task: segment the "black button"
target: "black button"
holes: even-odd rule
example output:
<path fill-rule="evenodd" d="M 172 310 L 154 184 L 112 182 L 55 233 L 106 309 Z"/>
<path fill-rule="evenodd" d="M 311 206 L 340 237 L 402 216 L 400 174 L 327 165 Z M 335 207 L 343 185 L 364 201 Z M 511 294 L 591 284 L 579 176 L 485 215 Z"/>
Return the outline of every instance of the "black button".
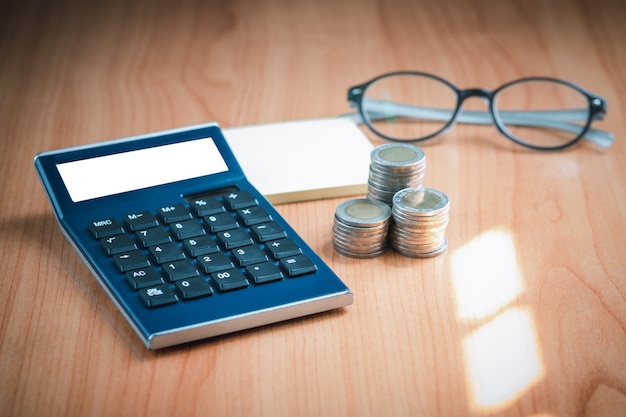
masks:
<path fill-rule="evenodd" d="M 218 213 L 213 215 L 207 216 L 203 218 L 204 222 L 209 228 L 211 232 L 215 233 L 226 230 L 233 229 L 239 227 L 239 225 L 236 220 L 231 214 L 227 213 Z"/>
<path fill-rule="evenodd" d="M 249 233 L 242 229 L 233 229 L 227 231 L 221 232 L 216 235 L 218 242 L 226 249 L 231 249 L 240 247 L 252 244 L 253 241 Z"/>
<path fill-rule="evenodd" d="M 210 237 L 205 235 L 195 238 L 187 239 L 183 241 L 183 245 L 189 254 L 193 257 L 214 253 L 220 251 L 215 241 Z"/>
<path fill-rule="evenodd" d="M 204 272 L 209 273 L 226 269 L 233 268 L 234 266 L 230 258 L 228 258 L 225 254 L 221 252 L 217 252 L 217 253 L 201 256 L 196 259 L 199 265 L 203 268 Z"/>
<path fill-rule="evenodd" d="M 196 215 L 196 216 L 201 217 L 222 212 L 226 211 L 221 202 L 214 197 L 209 198 L 205 198 L 197 199 L 189 202 L 192 210 Z"/>
<path fill-rule="evenodd" d="M 91 222 L 89 226 L 91 233 L 97 238 L 102 238 L 124 233 L 122 225 L 116 220 L 112 218 Z"/>
<path fill-rule="evenodd" d="M 151 265 L 146 256 L 139 250 L 132 250 L 132 251 L 114 255 L 113 259 L 115 263 L 121 272 L 126 272 L 131 270 L 144 268 Z"/>
<path fill-rule="evenodd" d="M 164 271 L 170 281 L 175 281 L 189 278 L 200 275 L 198 271 L 195 266 L 186 260 L 180 260 L 161 265 Z"/>
<path fill-rule="evenodd" d="M 162 276 L 154 267 L 150 266 L 150 267 L 140 269 L 127 272 L 126 277 L 129 282 L 133 288 L 138 289 L 145 288 L 151 286 L 155 286 L 164 283 Z"/>
<path fill-rule="evenodd" d="M 257 241 L 262 243 L 267 241 L 279 239 L 286 236 L 285 232 L 279 224 L 273 221 L 271 221 L 266 223 L 254 225 L 251 226 L 250 229 L 253 235 Z"/>
<path fill-rule="evenodd" d="M 201 277 L 195 277 L 186 279 L 175 282 L 176 287 L 183 298 L 184 299 L 191 299 L 206 296 L 213 295 L 213 290 L 210 284 Z"/>
<path fill-rule="evenodd" d="M 157 227 L 159 228 L 152 228 L 141 230 L 136 232 L 136 235 L 139 239 L 144 247 L 152 246 L 167 243 L 172 241 L 171 236 L 163 228 Z"/>
<path fill-rule="evenodd" d="M 293 256 L 301 253 L 301 249 L 291 238 L 285 238 L 281 239 L 267 243 L 266 242 L 266 246 L 271 253 L 274 259 L 278 259 L 283 258 L 289 256 Z"/>
<path fill-rule="evenodd" d="M 159 224 L 156 216 L 148 211 L 143 211 L 136 213 L 128 214 L 124 216 L 124 219 L 131 231 L 135 231 L 140 230 L 158 226 Z"/>
<path fill-rule="evenodd" d="M 174 222 L 186 220 L 192 218 L 191 211 L 183 205 L 179 203 L 171 206 L 165 206 L 158 209 L 158 213 L 163 222 L 168 224 Z"/>
<path fill-rule="evenodd" d="M 228 209 L 232 211 L 242 208 L 249 207 L 253 206 L 258 204 L 256 200 L 252 194 L 247 191 L 243 190 L 233 191 L 229 193 L 222 196 L 223 199 Z"/>
<path fill-rule="evenodd" d="M 271 220 L 270 214 L 261 206 L 253 206 L 251 207 L 243 208 L 236 211 L 237 216 L 245 226 L 250 226 L 256 224 L 263 223 Z"/>
<path fill-rule="evenodd" d="M 153 286 L 142 289 L 140 293 L 140 297 L 141 297 L 148 307 L 155 307 L 175 303 L 178 301 L 177 297 L 173 290 L 167 285 L 156 285 L 158 286 Z"/>
<path fill-rule="evenodd" d="M 309 258 L 302 254 L 291 257 L 287 257 L 280 260 L 280 264 L 282 268 L 286 271 L 288 276 L 292 277 L 306 274 L 311 273 L 317 271 L 317 267 Z"/>
<path fill-rule="evenodd" d="M 183 240 L 183 239 L 201 236 L 207 233 L 205 231 L 202 227 L 196 220 L 185 220 L 185 221 L 170 223 L 170 229 L 171 233 L 179 240 Z"/>
<path fill-rule="evenodd" d="M 107 254 L 112 255 L 137 249 L 135 242 L 126 234 L 111 236 L 101 239 L 101 243 Z"/>
<path fill-rule="evenodd" d="M 157 264 L 160 264 L 184 259 L 185 257 L 184 253 L 180 247 L 174 243 L 169 242 L 161 245 L 151 246 L 149 250 Z"/>
<path fill-rule="evenodd" d="M 258 284 L 278 280 L 283 278 L 284 276 L 280 269 L 277 266 L 270 262 L 265 262 L 259 264 L 253 265 L 246 267 L 246 273 L 251 277 L 254 282 Z"/>
<path fill-rule="evenodd" d="M 237 262 L 238 266 L 243 267 L 263 262 L 268 260 L 266 253 L 264 250 L 255 245 L 249 245 L 243 247 L 237 248 L 232 250 L 232 254 L 235 258 Z"/>
<path fill-rule="evenodd" d="M 221 291 L 227 291 L 247 287 L 249 283 L 243 274 L 239 270 L 235 269 L 231 269 L 226 271 L 216 272 L 211 274 L 212 279 L 216 282 L 218 286 Z"/>

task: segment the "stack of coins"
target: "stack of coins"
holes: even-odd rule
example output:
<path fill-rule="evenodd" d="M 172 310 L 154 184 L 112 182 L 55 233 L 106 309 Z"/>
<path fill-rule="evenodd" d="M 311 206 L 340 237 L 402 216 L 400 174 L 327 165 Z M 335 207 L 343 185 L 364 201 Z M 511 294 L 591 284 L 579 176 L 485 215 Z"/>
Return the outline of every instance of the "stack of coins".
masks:
<path fill-rule="evenodd" d="M 418 188 L 422 187 L 423 180 L 426 166 L 426 157 L 424 152 L 420 148 L 413 145 L 401 143 L 388 143 L 374 148 L 371 153 L 371 161 L 368 180 L 368 185 L 367 198 L 380 201 L 391 206 L 393 197 L 396 192 L 402 189 L 409 188 Z"/>
<path fill-rule="evenodd" d="M 447 241 L 445 233 L 448 222 L 449 206 L 449 199 L 445 194 L 437 190 L 429 188 L 409 188 L 400 191 L 394 195 L 393 200 L 392 214 L 393 220 L 390 233 L 390 244 L 396 251 L 405 256 L 426 258 L 435 256 L 444 252 L 447 247 Z"/>
<path fill-rule="evenodd" d="M 380 255 L 386 251 L 388 246 L 388 233 L 391 216 L 391 208 L 387 205 L 374 200 L 362 199 L 355 199 L 341 203 L 336 210 L 333 228 L 333 242 L 336 251 L 346 256 L 358 258 L 370 258 Z"/>

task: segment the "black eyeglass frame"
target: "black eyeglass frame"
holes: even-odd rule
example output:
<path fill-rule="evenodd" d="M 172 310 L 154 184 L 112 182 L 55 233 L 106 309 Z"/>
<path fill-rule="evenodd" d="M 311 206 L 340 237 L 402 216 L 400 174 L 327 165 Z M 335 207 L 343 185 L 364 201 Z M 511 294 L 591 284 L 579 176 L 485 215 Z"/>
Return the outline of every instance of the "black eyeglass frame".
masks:
<path fill-rule="evenodd" d="M 397 142 L 419 142 L 429 140 L 447 130 L 456 122 L 464 101 L 470 97 L 478 97 L 487 99 L 489 112 L 492 120 L 499 132 L 517 144 L 531 149 L 548 151 L 555 150 L 561 150 L 577 143 L 587 134 L 594 120 L 603 120 L 606 113 L 606 100 L 598 95 L 593 94 L 574 83 L 557 78 L 547 77 L 529 77 L 517 79 L 506 83 L 493 90 L 478 88 L 460 89 L 450 82 L 440 77 L 428 73 L 412 71 L 399 71 L 380 75 L 364 83 L 348 88 L 348 100 L 351 106 L 356 108 L 366 126 L 374 133 L 384 139 Z M 587 98 L 589 106 L 588 116 L 580 133 L 570 141 L 559 145 L 551 146 L 542 146 L 525 142 L 508 131 L 495 109 L 495 105 L 498 94 L 503 90 L 513 85 L 530 81 L 539 81 L 552 82 L 567 86 L 577 91 Z M 451 117 L 440 129 L 426 136 L 413 139 L 402 139 L 391 137 L 378 131 L 374 126 L 370 117 L 364 110 L 363 101 L 367 88 L 382 79 L 397 76 L 408 76 L 424 77 L 429 78 L 444 84 L 456 93 L 457 101 Z"/>

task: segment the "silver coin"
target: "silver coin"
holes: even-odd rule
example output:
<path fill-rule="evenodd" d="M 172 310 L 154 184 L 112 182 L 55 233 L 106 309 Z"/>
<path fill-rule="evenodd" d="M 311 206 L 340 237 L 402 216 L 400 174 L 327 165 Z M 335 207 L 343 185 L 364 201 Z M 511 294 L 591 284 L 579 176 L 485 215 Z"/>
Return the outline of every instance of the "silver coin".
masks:
<path fill-rule="evenodd" d="M 441 239 L 445 237 L 445 230 L 442 230 L 430 232 L 417 232 L 403 228 L 393 227 L 390 231 L 394 238 L 402 239 L 408 242 L 429 242 L 434 240 Z"/>
<path fill-rule="evenodd" d="M 418 230 L 423 229 L 429 229 L 446 228 L 449 222 L 448 216 L 441 218 L 443 217 L 431 218 L 423 217 L 419 219 L 398 214 L 394 214 L 393 219 L 394 223 L 408 228 L 413 228 Z"/>
<path fill-rule="evenodd" d="M 388 247 L 388 231 L 391 218 L 391 210 L 390 206 L 379 201 L 364 199 L 354 199 L 342 203 L 337 207 L 332 230 L 334 247 L 337 252 L 346 256 L 361 258 L 367 258 L 378 256 L 386 251 Z"/>
<path fill-rule="evenodd" d="M 388 221 L 391 215 L 391 208 L 387 205 L 383 204 L 378 201 L 366 199 L 355 199 L 341 203 L 336 210 L 336 216 L 342 223 L 354 226 L 359 226 L 363 227 L 381 224 Z"/>
<path fill-rule="evenodd" d="M 404 167 L 421 164 L 425 163 L 426 155 L 419 147 L 413 145 L 400 143 L 387 143 L 389 144 L 380 145 L 373 149 L 370 155 L 371 159 L 373 165 L 378 166 Z"/>
<path fill-rule="evenodd" d="M 335 243 L 349 248 L 358 248 L 356 247 L 364 248 L 368 247 L 373 249 L 379 247 L 386 246 L 388 241 L 387 235 L 381 237 L 377 239 L 364 239 L 351 237 L 347 237 L 339 234 L 334 234 L 333 239 Z"/>
<path fill-rule="evenodd" d="M 418 188 L 422 186 L 426 164 L 426 155 L 421 149 L 411 144 L 394 143 L 390 143 L 376 147 L 371 153 L 371 160 L 368 179 L 368 186 L 367 197 L 392 206 L 393 195 L 398 191 L 407 188 Z"/>
<path fill-rule="evenodd" d="M 442 245 L 445 240 L 446 239 L 426 244 L 414 244 L 406 243 L 401 241 L 393 240 L 392 239 L 390 243 L 392 248 L 396 250 L 400 250 L 404 252 L 425 253 L 431 252 L 436 250 Z"/>
<path fill-rule="evenodd" d="M 396 194 L 392 192 L 387 192 L 376 190 L 370 188 L 367 192 L 367 198 L 371 200 L 378 201 L 384 204 L 389 205 L 391 204 L 393 197 Z"/>
<path fill-rule="evenodd" d="M 449 200 L 447 196 L 440 191 L 430 188 L 425 188 L 419 189 L 409 188 L 398 191 L 394 196 L 393 201 L 394 206 L 403 213 L 409 213 L 416 216 L 422 215 L 429 216 L 444 212 L 449 210 Z"/>
<path fill-rule="evenodd" d="M 426 252 L 420 251 L 415 251 L 405 248 L 399 248 L 393 247 L 397 252 L 404 256 L 418 258 L 427 258 L 434 257 L 439 255 L 447 250 L 448 243 L 446 238 L 441 246 L 431 251 Z"/>
<path fill-rule="evenodd" d="M 361 241 L 364 244 L 375 244 L 382 241 L 386 240 L 389 233 L 387 232 L 376 235 L 367 235 L 363 236 L 356 234 L 347 234 L 338 229 L 333 229 L 333 235 L 335 239 L 349 243 L 349 242 L 353 242 L 356 244 L 360 244 Z"/>
<path fill-rule="evenodd" d="M 350 247 L 353 246 L 364 246 L 373 247 L 387 244 L 387 234 L 374 238 L 375 237 L 363 238 L 355 236 L 347 236 L 340 233 L 334 232 L 333 237 L 334 241 L 339 244 Z"/>
<path fill-rule="evenodd" d="M 392 199 L 392 225 L 390 229 L 390 246 L 399 253 L 405 256 L 416 257 L 428 257 L 435 256 L 443 252 L 447 246 L 447 239 L 445 235 L 448 224 L 450 205 L 448 197 L 443 193 L 437 190 L 428 188 L 409 188 L 398 191 Z"/>
<path fill-rule="evenodd" d="M 420 187 L 423 181 L 419 178 L 402 181 L 389 181 L 373 179 L 368 179 L 368 186 L 377 189 L 377 190 L 393 192 L 394 194 L 398 191 L 405 188 L 415 188 Z"/>
<path fill-rule="evenodd" d="M 344 224 L 337 220 L 333 226 L 333 230 L 348 236 L 352 236 L 356 235 L 361 236 L 377 236 L 386 234 L 388 230 L 388 223 L 383 224 L 379 226 L 373 227 L 360 227 L 352 226 Z"/>
<path fill-rule="evenodd" d="M 386 247 L 377 251 L 363 253 L 357 252 L 352 251 L 344 249 L 345 248 L 335 246 L 335 250 L 339 253 L 346 256 L 354 258 L 359 258 L 364 259 L 377 257 L 385 253 L 389 249 Z"/>

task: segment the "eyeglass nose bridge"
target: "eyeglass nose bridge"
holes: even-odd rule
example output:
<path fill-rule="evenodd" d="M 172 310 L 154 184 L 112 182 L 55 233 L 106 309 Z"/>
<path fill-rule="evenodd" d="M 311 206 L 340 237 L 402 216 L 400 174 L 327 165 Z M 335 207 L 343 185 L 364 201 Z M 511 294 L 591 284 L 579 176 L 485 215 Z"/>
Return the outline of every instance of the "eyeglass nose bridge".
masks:
<path fill-rule="evenodd" d="M 491 102 L 494 96 L 494 92 L 491 90 L 480 88 L 469 88 L 471 89 L 460 90 L 458 91 L 459 103 L 459 107 L 467 98 L 474 97 L 478 97 L 486 100 L 487 104 Z"/>
<path fill-rule="evenodd" d="M 495 95 L 494 91 L 482 88 L 471 88 L 462 90 L 456 89 L 458 100 L 456 109 L 452 118 L 445 129 L 449 128 L 453 125 L 460 119 L 467 123 L 472 123 L 489 124 L 494 123 L 496 127 L 501 128 L 493 113 L 493 99 Z M 470 112 L 473 116 L 466 117 L 463 108 L 463 104 L 465 100 L 472 97 L 476 97 L 482 99 L 488 107 L 488 111 L 484 112 Z"/>

